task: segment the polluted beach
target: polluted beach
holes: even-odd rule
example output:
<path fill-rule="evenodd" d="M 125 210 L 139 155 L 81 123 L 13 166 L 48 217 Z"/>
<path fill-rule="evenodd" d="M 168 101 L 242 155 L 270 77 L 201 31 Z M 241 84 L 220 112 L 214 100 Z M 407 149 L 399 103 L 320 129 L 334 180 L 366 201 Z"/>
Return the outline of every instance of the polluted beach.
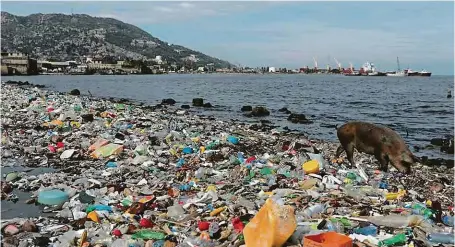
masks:
<path fill-rule="evenodd" d="M 189 108 L 201 107 L 203 99 L 195 99 L 184 109 L 175 105 L 175 100 L 168 99 L 157 105 L 146 105 L 123 100 L 107 100 L 83 94 L 76 89 L 65 92 L 53 91 L 39 85 L 10 81 L 2 82 L 2 228 L 2 246 L 244 246 L 435 246 L 439 244 L 453 247 L 453 167 L 436 167 L 417 163 L 413 165 L 411 174 L 402 174 L 390 164 L 387 172 L 379 170 L 379 163 L 373 155 L 356 152 L 354 158 L 356 165 L 352 166 L 344 154 L 336 157 L 335 153 L 340 143 L 310 138 L 303 134 L 277 128 L 266 123 L 244 123 L 236 121 L 225 121 L 192 113 Z M 264 106 L 241 107 L 251 118 L 271 114 Z M 7 202 L 10 208 L 27 206 L 27 214 L 18 212 L 14 217 L 6 217 L 9 211 L 3 211 Z M 292 113 L 291 121 L 298 122 L 303 117 Z"/>
<path fill-rule="evenodd" d="M 287 2 L 261 1 L 126 1 L 44 2 L 3 1 L 1 5 L 0 152 L 0 247 L 455 247 L 454 80 L 453 11 L 455 2 L 422 1 L 411 4 L 397 1 L 357 2 L 291 1 Z"/>

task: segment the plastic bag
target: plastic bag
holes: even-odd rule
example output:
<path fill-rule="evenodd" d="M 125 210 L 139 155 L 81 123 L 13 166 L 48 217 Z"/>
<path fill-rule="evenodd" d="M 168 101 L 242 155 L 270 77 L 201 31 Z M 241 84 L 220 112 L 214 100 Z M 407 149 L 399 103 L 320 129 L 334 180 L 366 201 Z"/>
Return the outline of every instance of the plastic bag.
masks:
<path fill-rule="evenodd" d="M 93 144 L 89 147 L 89 151 L 94 151 L 105 145 L 106 145 L 110 142 L 109 141 L 104 139 L 100 139 L 98 140 Z"/>
<path fill-rule="evenodd" d="M 297 225 L 293 207 L 289 206 L 281 205 L 272 199 L 268 199 L 263 206 L 255 216 L 245 227 L 244 232 L 245 242 L 247 247 L 271 247 L 282 246 L 293 233 L 295 230 Z"/>
<path fill-rule="evenodd" d="M 94 158 L 107 157 L 111 155 L 118 154 L 123 150 L 123 146 L 121 145 L 111 143 L 101 147 L 94 151 L 91 155 Z"/>

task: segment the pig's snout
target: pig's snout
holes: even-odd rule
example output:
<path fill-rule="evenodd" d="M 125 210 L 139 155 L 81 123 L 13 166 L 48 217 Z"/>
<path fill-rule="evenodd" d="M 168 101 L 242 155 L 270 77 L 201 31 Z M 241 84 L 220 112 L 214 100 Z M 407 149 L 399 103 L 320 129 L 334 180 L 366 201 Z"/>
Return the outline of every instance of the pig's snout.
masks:
<path fill-rule="evenodd" d="M 399 172 L 406 174 L 411 174 L 411 164 L 410 164 L 406 162 L 399 162 L 401 163 L 396 166 L 396 167 Z"/>

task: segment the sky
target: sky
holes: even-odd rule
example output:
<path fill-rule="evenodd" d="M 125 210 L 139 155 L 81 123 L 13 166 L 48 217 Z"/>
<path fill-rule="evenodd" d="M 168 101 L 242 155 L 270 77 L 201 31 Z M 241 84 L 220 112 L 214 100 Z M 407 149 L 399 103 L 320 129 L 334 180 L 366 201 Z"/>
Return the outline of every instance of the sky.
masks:
<path fill-rule="evenodd" d="M 72 13 L 115 18 L 137 26 L 166 42 L 181 45 L 230 62 L 244 66 L 257 67 L 267 66 L 297 68 L 306 66 L 313 67 L 315 57 L 319 67 L 336 66 L 335 58 L 344 67 L 348 67 L 351 62 L 356 69 L 368 61 L 374 63 L 378 69 L 383 71 L 396 69 L 398 56 L 402 68 L 409 67 L 414 70 L 425 69 L 439 75 L 454 75 L 454 2 L 385 2 L 283 2 L 261 1 L 247 2 L 239 1 L 233 2 L 222 1 L 202 2 L 191 1 L 181 2 L 173 1 L 125 2 L 33 2 L 1 1 L 2 10 L 18 15 L 28 15 L 34 13 Z"/>

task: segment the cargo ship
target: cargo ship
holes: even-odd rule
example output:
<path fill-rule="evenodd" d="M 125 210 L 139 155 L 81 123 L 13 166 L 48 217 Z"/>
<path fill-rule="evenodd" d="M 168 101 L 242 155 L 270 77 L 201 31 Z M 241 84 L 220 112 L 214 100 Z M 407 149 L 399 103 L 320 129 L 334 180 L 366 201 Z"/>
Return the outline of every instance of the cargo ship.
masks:
<path fill-rule="evenodd" d="M 433 74 L 431 72 L 424 70 L 420 71 L 420 72 L 409 69 L 401 70 L 400 67 L 399 59 L 397 56 L 397 70 L 395 71 L 390 71 L 384 72 L 378 71 L 374 64 L 369 62 L 364 63 L 362 67 L 357 71 L 355 71 L 352 65 L 353 64 L 350 64 L 350 68 L 346 69 L 342 69 L 342 71 L 343 75 L 348 76 L 388 76 L 393 77 L 416 76 L 429 77 Z"/>
<path fill-rule="evenodd" d="M 382 72 L 376 70 L 376 68 L 374 64 L 369 62 L 366 62 L 361 69 L 360 72 L 361 75 L 370 76 L 386 76 L 386 73 Z"/>

